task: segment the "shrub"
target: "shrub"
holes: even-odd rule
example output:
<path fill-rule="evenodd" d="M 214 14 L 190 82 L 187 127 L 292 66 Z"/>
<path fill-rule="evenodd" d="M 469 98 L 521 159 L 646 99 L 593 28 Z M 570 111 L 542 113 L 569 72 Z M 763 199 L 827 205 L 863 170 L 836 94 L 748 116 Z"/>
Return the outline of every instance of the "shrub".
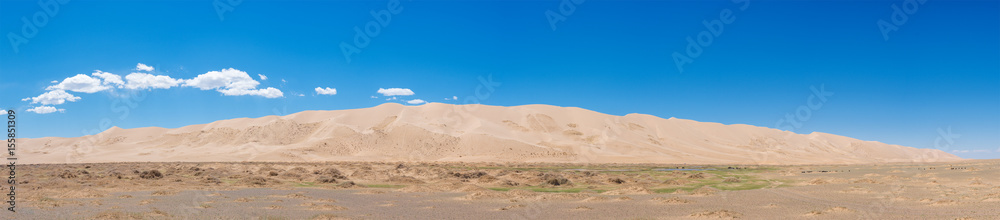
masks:
<path fill-rule="evenodd" d="M 163 177 L 163 174 L 159 171 L 154 169 L 154 170 L 147 171 L 143 171 L 140 175 L 140 178 L 145 179 L 159 179 Z"/>

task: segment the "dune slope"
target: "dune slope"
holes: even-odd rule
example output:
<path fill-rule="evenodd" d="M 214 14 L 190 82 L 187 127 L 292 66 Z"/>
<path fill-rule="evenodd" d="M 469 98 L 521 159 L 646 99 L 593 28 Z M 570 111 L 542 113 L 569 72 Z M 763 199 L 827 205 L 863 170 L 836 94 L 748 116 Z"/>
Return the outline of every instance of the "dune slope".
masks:
<path fill-rule="evenodd" d="M 435 103 L 418 106 L 406 106 L 390 103 L 371 108 L 333 111 L 306 111 L 284 116 L 231 119 L 173 129 L 155 128 L 122 129 L 115 127 L 96 135 L 73 138 L 42 138 L 21 140 L 23 163 L 139 162 L 143 161 L 160 162 L 181 161 L 194 162 L 217 161 L 407 161 L 532 162 L 719 164 L 845 164 L 899 162 L 937 162 L 962 160 L 956 156 L 937 150 L 912 148 L 822 133 L 803 134 L 747 125 L 727 125 L 672 118 L 666 119 L 640 114 L 613 116 L 579 108 L 542 105 L 530 105 L 509 107 L 478 105 L 454 105 Z"/>

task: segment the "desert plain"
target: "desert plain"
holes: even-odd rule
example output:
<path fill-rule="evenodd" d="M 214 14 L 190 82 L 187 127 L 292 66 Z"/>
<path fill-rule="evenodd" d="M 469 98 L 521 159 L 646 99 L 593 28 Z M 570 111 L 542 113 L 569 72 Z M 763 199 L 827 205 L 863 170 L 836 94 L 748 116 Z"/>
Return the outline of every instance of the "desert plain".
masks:
<path fill-rule="evenodd" d="M 72 138 L 51 137 L 19 140 L 17 214 L 2 216 L 17 219 L 999 219 L 1000 214 L 1000 160 L 966 160 L 936 149 L 921 149 L 816 132 L 805 134 L 747 125 L 728 125 L 638 114 L 614 116 L 577 108 L 542 105 L 504 106 L 428 104 L 419 106 L 387 104 L 365 109 L 302 112 L 283 116 L 232 119 L 176 128 L 109 128 L 98 134 Z"/>
<path fill-rule="evenodd" d="M 627 164 L 475 163 L 451 162 L 415 163 L 362 162 L 297 163 L 258 162 L 186 163 L 99 163 L 27 165 L 21 168 L 25 174 L 17 214 L 6 217 L 17 219 L 789 219 L 996 219 L 1000 210 L 1000 160 L 973 160 L 956 163 L 911 163 L 848 165 L 801 165 L 779 166 Z"/>

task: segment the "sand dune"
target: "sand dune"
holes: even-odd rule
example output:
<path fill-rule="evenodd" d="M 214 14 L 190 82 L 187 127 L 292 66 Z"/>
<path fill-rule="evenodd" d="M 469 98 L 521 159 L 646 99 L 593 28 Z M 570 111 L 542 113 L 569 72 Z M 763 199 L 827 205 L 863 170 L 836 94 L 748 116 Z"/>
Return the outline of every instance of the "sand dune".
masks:
<path fill-rule="evenodd" d="M 937 162 L 962 160 L 956 156 L 937 150 L 913 148 L 822 133 L 801 134 L 750 125 L 727 125 L 672 118 L 667 119 L 641 114 L 614 116 L 578 108 L 537 105 L 507 107 L 479 105 L 454 105 L 435 103 L 418 106 L 406 106 L 390 103 L 371 108 L 333 111 L 306 111 L 284 116 L 233 119 L 172 129 L 150 127 L 131 129 L 112 128 L 96 135 L 73 138 L 44 138 L 19 140 L 27 147 L 23 157 L 32 159 L 26 163 L 221 161 L 453 161 L 486 162 L 660 163 L 721 164 L 847 164 L 901 162 Z"/>

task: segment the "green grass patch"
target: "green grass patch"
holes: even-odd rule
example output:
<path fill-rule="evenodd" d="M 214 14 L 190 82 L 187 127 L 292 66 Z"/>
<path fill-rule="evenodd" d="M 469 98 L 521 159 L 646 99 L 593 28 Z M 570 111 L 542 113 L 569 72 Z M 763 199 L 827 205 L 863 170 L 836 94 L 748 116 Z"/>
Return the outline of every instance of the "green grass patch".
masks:
<path fill-rule="evenodd" d="M 671 193 L 677 190 L 690 191 L 706 186 L 712 187 L 721 190 L 749 190 L 766 188 L 775 184 L 772 182 L 777 182 L 777 187 L 786 187 L 791 186 L 796 181 L 792 180 L 780 179 L 762 179 L 758 176 L 732 173 L 716 173 L 715 175 L 707 179 L 695 180 L 696 182 L 686 184 L 681 186 L 651 189 L 655 192 L 660 193 Z M 741 181 L 737 183 L 728 183 L 723 180 L 728 177 L 738 178 Z"/>
<path fill-rule="evenodd" d="M 505 192 L 510 190 L 513 188 L 502 188 L 495 187 L 491 188 L 486 188 L 494 191 L 498 191 Z"/>
<path fill-rule="evenodd" d="M 701 187 L 706 186 L 713 186 L 721 183 L 723 181 L 720 179 L 704 179 L 700 180 L 697 180 L 697 182 L 691 183 L 686 184 L 682 186 L 662 188 L 656 188 L 651 190 L 657 193 L 671 193 L 677 190 L 681 190 L 689 192 Z"/>

